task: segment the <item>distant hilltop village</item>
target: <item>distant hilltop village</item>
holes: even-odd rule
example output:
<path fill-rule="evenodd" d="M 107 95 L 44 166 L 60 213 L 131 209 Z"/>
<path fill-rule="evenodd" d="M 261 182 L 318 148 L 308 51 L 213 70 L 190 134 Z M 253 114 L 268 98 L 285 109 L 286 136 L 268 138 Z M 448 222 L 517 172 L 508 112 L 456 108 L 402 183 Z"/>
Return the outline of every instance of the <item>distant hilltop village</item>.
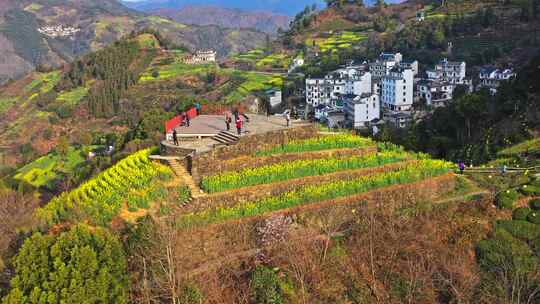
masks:
<path fill-rule="evenodd" d="M 52 38 L 61 38 L 70 37 L 74 35 L 81 30 L 80 28 L 76 28 L 68 26 L 60 25 L 56 25 L 52 26 L 47 26 L 41 27 L 37 30 L 42 34 Z"/>
<path fill-rule="evenodd" d="M 186 57 L 184 60 L 184 63 L 189 64 L 203 64 L 216 62 L 216 58 L 217 54 L 216 51 L 212 50 L 198 50 L 194 55 Z"/>

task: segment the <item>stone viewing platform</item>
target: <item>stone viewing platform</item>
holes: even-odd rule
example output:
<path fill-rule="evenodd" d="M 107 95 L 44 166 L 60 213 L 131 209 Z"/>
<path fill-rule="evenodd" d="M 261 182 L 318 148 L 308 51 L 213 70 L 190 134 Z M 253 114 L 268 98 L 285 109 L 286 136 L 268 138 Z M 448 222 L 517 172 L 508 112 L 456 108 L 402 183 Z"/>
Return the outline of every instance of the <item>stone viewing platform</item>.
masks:
<path fill-rule="evenodd" d="M 217 135 L 226 130 L 225 115 L 201 115 L 192 118 L 190 121 L 190 126 L 183 125 L 175 127 L 167 134 L 167 139 L 162 142 L 162 154 L 171 155 L 185 155 L 193 153 L 199 154 L 207 152 L 218 146 L 224 145 L 214 139 Z M 301 127 L 310 126 L 311 124 L 304 121 L 292 121 L 288 127 L 285 117 L 270 115 L 272 116 L 248 114 L 249 122 L 242 116 L 242 130 L 239 136 L 239 142 L 243 142 L 245 137 L 250 137 L 254 135 L 262 135 L 266 134 L 270 137 L 273 132 Z M 229 131 L 231 134 L 238 135 L 233 116 Z M 178 145 L 175 145 L 172 139 L 172 130 L 177 130 Z"/>

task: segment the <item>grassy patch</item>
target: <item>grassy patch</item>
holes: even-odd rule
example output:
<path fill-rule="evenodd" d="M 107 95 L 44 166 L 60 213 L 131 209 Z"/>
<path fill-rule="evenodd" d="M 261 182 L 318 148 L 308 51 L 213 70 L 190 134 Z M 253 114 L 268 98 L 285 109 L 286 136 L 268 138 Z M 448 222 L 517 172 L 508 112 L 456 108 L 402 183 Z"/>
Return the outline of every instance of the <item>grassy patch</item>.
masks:
<path fill-rule="evenodd" d="M 238 72 L 244 80 L 240 86 L 239 86 L 225 97 L 225 101 L 229 103 L 238 101 L 242 100 L 252 93 L 259 91 L 264 91 L 270 89 L 276 88 L 280 88 L 283 84 L 283 79 L 281 76 L 277 75 L 260 74 L 251 72 Z"/>
<path fill-rule="evenodd" d="M 260 49 L 253 49 L 255 50 L 251 50 L 246 53 L 240 54 L 233 57 L 233 58 L 238 60 L 239 59 L 245 60 L 256 61 L 261 59 L 264 58 L 264 50 Z"/>
<path fill-rule="evenodd" d="M 137 35 L 136 39 L 142 49 L 152 49 L 157 48 L 159 47 L 159 43 L 153 34 L 143 34 L 138 36 Z"/>
<path fill-rule="evenodd" d="M 371 139 L 350 134 L 344 134 L 324 136 L 302 140 L 298 140 L 292 141 L 284 145 L 280 146 L 264 151 L 260 151 L 255 155 L 260 156 L 267 156 L 286 153 L 298 153 L 333 149 L 354 148 L 372 146 L 375 144 Z"/>
<path fill-rule="evenodd" d="M 263 58 L 256 63 L 256 66 L 259 68 L 265 67 L 286 69 L 292 62 L 292 57 L 286 54 L 282 53 L 275 53 L 277 54 L 272 54 Z"/>
<path fill-rule="evenodd" d="M 86 87 L 79 87 L 69 91 L 61 92 L 58 96 L 56 100 L 58 102 L 59 102 L 71 105 L 77 105 L 87 94 L 89 89 Z"/>
<path fill-rule="evenodd" d="M 518 144 L 505 149 L 498 152 L 498 155 L 503 156 L 510 156 L 526 152 L 532 153 L 535 152 L 540 151 L 540 138 L 536 138 Z"/>
<path fill-rule="evenodd" d="M 35 13 L 39 11 L 43 6 L 37 3 L 32 3 L 24 8 L 24 10 L 30 12 Z"/>
<path fill-rule="evenodd" d="M 6 112 L 17 102 L 17 98 L 11 97 L 7 98 L 7 97 L 5 98 L 0 98 L 0 114 L 2 114 Z"/>
<path fill-rule="evenodd" d="M 50 188 L 54 187 L 54 181 L 60 178 L 59 171 L 69 172 L 74 170 L 81 164 L 85 162 L 85 158 L 82 154 L 82 149 L 73 147 L 71 147 L 65 157 L 62 157 L 55 152 L 52 152 L 34 161 L 19 169 L 14 176 L 14 178 L 28 183 L 35 187 L 46 187 Z M 96 146 L 91 146 L 90 149 L 96 148 Z"/>
<path fill-rule="evenodd" d="M 146 18 L 148 20 L 152 23 L 157 24 L 165 24 L 172 25 L 177 29 L 183 29 L 187 27 L 186 25 L 172 21 L 168 19 L 157 16 L 150 16 Z"/>
<path fill-rule="evenodd" d="M 170 64 L 152 67 L 142 74 L 139 80 L 141 83 L 155 81 L 165 80 L 181 76 L 192 74 L 196 74 L 206 72 L 215 67 L 212 65 L 189 65 L 182 63 L 178 62 L 174 62 Z M 158 77 L 155 77 L 151 74 L 155 71 L 159 72 L 158 73 Z"/>
<path fill-rule="evenodd" d="M 366 34 L 357 32 L 345 31 L 344 32 L 338 33 L 328 38 L 317 38 L 313 39 L 311 38 L 306 40 L 306 45 L 311 46 L 314 44 L 319 47 L 322 52 L 326 52 L 337 49 L 342 48 L 348 48 L 357 43 L 368 38 Z"/>
<path fill-rule="evenodd" d="M 51 90 L 57 84 L 60 79 L 60 71 L 55 71 L 47 73 L 34 73 L 34 80 L 24 88 L 24 91 L 28 93 L 33 91 L 39 88 L 39 93 L 45 93 Z"/>

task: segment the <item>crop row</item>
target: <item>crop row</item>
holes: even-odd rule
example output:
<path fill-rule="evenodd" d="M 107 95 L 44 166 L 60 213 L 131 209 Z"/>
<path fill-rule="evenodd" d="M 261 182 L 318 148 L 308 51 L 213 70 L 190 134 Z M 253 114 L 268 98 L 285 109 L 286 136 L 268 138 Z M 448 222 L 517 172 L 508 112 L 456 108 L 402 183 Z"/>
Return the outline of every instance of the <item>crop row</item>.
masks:
<path fill-rule="evenodd" d="M 355 148 L 370 146 L 375 145 L 373 141 L 368 138 L 357 136 L 352 134 L 344 133 L 345 134 L 323 136 L 301 140 L 296 140 L 280 146 L 275 147 L 271 149 L 258 152 L 256 156 L 267 156 L 276 154 L 291 153 L 297 153 L 332 149 Z"/>
<path fill-rule="evenodd" d="M 148 207 L 148 203 L 141 201 L 164 195 L 162 190 L 151 187 L 156 179 L 167 180 L 173 175 L 168 167 L 151 162 L 148 157 L 150 153 L 149 149 L 134 153 L 80 186 L 71 192 L 66 192 L 53 199 L 45 206 L 38 210 L 38 216 L 49 224 L 56 224 L 63 220 L 74 220 L 87 219 L 96 224 L 105 225 L 120 212 L 121 208 L 127 203 L 131 210 L 141 207 Z M 135 201 L 129 201 L 137 196 L 141 196 Z M 136 195 L 137 192 L 145 195 Z"/>
<path fill-rule="evenodd" d="M 240 203 L 232 207 L 211 209 L 196 213 L 191 213 L 180 217 L 177 221 L 177 225 L 181 228 L 186 228 L 193 227 L 230 220 L 259 215 L 265 213 L 294 207 L 302 205 L 336 198 L 349 196 L 392 185 L 411 183 L 428 178 L 442 175 L 449 172 L 452 168 L 452 164 L 438 160 L 422 160 L 404 168 L 400 171 L 382 173 L 370 176 L 364 176 L 356 179 L 340 181 L 319 185 L 305 187 L 301 189 L 284 193 L 278 196 L 264 198 L 254 202 Z"/>
<path fill-rule="evenodd" d="M 311 176 L 328 174 L 340 171 L 358 169 L 381 166 L 387 164 L 403 161 L 412 156 L 406 152 L 402 151 L 378 153 L 364 156 L 355 156 L 347 158 L 313 159 L 315 160 L 301 160 L 290 162 L 285 162 L 254 168 L 249 168 L 238 171 L 231 171 L 209 177 L 203 179 L 201 185 L 203 190 L 212 193 L 219 192 L 244 187 L 277 182 L 297 178 Z"/>

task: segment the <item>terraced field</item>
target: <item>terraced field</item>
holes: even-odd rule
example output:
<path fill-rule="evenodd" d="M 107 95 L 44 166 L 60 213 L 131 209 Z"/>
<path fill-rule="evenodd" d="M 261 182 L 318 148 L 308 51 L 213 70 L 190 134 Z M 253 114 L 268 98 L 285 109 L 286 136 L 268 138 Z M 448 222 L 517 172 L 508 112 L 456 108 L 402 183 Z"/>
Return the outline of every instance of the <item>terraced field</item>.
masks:
<path fill-rule="evenodd" d="M 377 144 L 368 139 L 349 134 L 328 135 L 300 140 L 293 140 L 286 144 L 260 151 L 255 151 L 252 155 L 235 159 L 221 160 L 223 171 L 216 174 L 207 174 L 201 178 L 201 187 L 208 195 L 195 200 L 176 220 L 177 226 L 184 229 L 260 216 L 304 206 L 316 205 L 330 200 L 345 199 L 389 187 L 416 183 L 445 176 L 452 171 L 453 165 L 447 162 L 429 159 L 426 155 L 407 152 L 397 146 L 389 144 Z M 451 183 L 452 178 L 443 180 Z"/>
<path fill-rule="evenodd" d="M 58 170 L 72 172 L 85 161 L 84 149 L 80 148 L 70 147 L 70 148 L 64 157 L 62 157 L 55 152 L 52 152 L 44 156 L 39 158 L 16 171 L 14 178 L 18 180 L 22 180 L 35 187 L 46 187 L 52 189 L 54 188 L 54 182 L 60 178 Z M 99 146 L 89 146 L 87 150 L 93 150 Z"/>
<path fill-rule="evenodd" d="M 355 44 L 368 38 L 366 34 L 362 33 L 349 31 L 344 31 L 339 33 L 334 34 L 330 37 L 326 38 L 311 38 L 306 40 L 306 45 L 310 46 L 315 45 L 319 47 L 322 52 L 325 52 L 336 49 L 344 49 L 349 48 Z"/>
<path fill-rule="evenodd" d="M 38 211 L 38 216 L 52 226 L 65 221 L 88 221 L 97 225 L 106 225 L 126 207 L 132 212 L 142 209 L 149 209 L 151 202 L 168 197 L 168 192 L 165 183 L 171 179 L 173 174 L 170 168 L 151 161 L 148 158 L 152 151 L 148 149 L 139 151 L 120 161 L 115 165 L 71 191 L 56 197 Z"/>
<path fill-rule="evenodd" d="M 204 158 L 208 163 L 220 162 L 209 169 L 202 160 L 192 163 L 205 168 L 195 168 L 197 182 L 205 193 L 167 216 L 167 221 L 177 232 L 178 242 L 175 249 L 179 269 L 189 276 L 197 276 L 227 265 L 248 261 L 273 243 L 272 239 L 284 233 L 281 229 L 294 229 L 294 233 L 307 233 L 312 237 L 325 233 L 330 229 L 345 229 L 358 213 L 364 214 L 371 208 L 406 216 L 455 202 L 480 200 L 484 192 L 467 179 L 453 174 L 454 165 L 444 161 L 430 159 L 425 155 L 405 151 L 399 146 L 380 143 L 351 134 L 320 135 L 299 139 L 290 138 L 282 144 L 248 151 L 241 146 L 236 148 L 247 154 L 228 157 L 223 154 L 213 154 L 214 159 Z M 271 229 L 270 236 L 266 235 L 265 229 Z"/>

